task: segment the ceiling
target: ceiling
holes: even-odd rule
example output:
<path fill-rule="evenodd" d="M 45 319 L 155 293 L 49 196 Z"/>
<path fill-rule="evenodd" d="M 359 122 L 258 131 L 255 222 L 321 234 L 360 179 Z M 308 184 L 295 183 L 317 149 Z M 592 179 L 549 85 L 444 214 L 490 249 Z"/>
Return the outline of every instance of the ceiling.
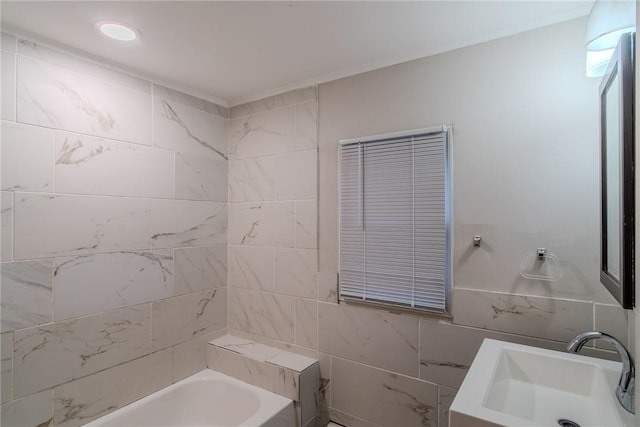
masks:
<path fill-rule="evenodd" d="M 327 81 L 528 30 L 588 14 L 593 1 L 511 1 L 333 2 L 293 1 L 286 2 L 204 1 L 199 2 L 173 1 L 104 2 L 88 1 L 55 2 L 1 1 L 1 9 L 3 30 L 42 39 L 53 44 L 63 44 L 103 59 L 108 63 L 164 84 L 229 105 L 233 105 L 301 86 Z M 130 23 L 142 33 L 142 39 L 130 45 L 108 39 L 97 32 L 94 23 L 105 18 Z"/>

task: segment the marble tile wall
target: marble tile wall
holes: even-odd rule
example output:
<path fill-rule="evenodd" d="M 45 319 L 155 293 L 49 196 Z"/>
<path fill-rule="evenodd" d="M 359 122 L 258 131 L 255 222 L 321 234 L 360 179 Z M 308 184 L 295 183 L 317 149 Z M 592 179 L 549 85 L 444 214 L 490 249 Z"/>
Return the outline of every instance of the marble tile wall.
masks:
<path fill-rule="evenodd" d="M 317 350 L 316 320 L 317 316 L 317 163 L 318 107 L 317 88 L 311 86 L 231 108 L 229 128 L 229 329 L 278 343 L 282 347 L 294 346 L 301 352 Z"/>
<path fill-rule="evenodd" d="M 229 329 L 235 335 L 320 359 L 321 383 L 319 397 L 320 425 L 330 419 L 348 427 L 448 426 L 448 410 L 484 337 L 563 351 L 566 340 L 578 332 L 594 328 L 607 331 L 630 343 L 629 315 L 618 308 L 598 283 L 597 266 L 597 128 L 597 85 L 584 77 L 581 39 L 587 21 L 577 20 L 320 85 L 316 113 L 312 89 L 294 91 L 232 108 L 229 130 L 230 161 L 229 168 Z M 453 255 L 454 288 L 451 317 L 437 317 L 344 303 L 337 300 L 338 243 L 337 224 L 337 140 L 452 122 L 455 132 L 453 149 L 454 179 Z M 529 282 L 519 276 L 523 250 L 539 247 L 541 238 L 562 261 L 563 277 L 558 283 Z M 535 149 L 526 160 L 553 175 L 565 176 L 568 161 L 582 178 L 560 189 L 557 185 L 534 186 L 513 152 L 516 141 L 519 149 Z M 503 114 L 496 123 L 495 111 L 503 111 L 502 101 L 520 105 L 529 98 L 527 112 L 519 108 L 509 109 L 509 122 L 530 129 L 531 136 L 562 133 L 563 153 L 551 138 L 546 149 L 540 149 L 540 138 L 525 143 L 523 133 L 505 125 Z M 567 98 L 558 99 L 558 92 L 546 92 L 542 104 L 539 90 L 521 91 L 522 80 L 510 81 L 511 76 L 546 76 L 550 88 L 559 80 L 573 82 L 570 88 L 562 86 Z M 557 126 L 547 105 L 560 105 L 568 98 L 582 107 L 571 111 L 576 131 Z M 504 57 L 506 50 L 513 58 L 528 52 L 522 63 L 496 66 L 480 78 L 468 64 L 485 64 L 486 57 Z M 303 135 L 313 135 L 308 116 L 317 113 L 318 154 L 316 159 Z M 616 358 L 606 345 L 597 344 L 583 350 L 591 356 Z M 494 175 L 487 168 L 496 158 L 507 168 Z M 475 251 L 471 243 L 474 233 L 483 235 L 483 246 Z M 548 54 L 559 51 L 552 75 L 548 71 Z M 456 88 L 442 97 L 441 87 Z M 554 152 L 554 162 L 544 160 Z M 542 67 L 533 75 L 530 67 Z M 507 165 L 518 163 L 519 171 Z M 583 151 L 586 140 L 591 151 Z M 530 117 L 549 117 L 542 121 Z"/>
<path fill-rule="evenodd" d="M 31 42 L 2 33 L 1 179 L 0 316 L 2 426 L 80 425 L 207 367 L 206 343 L 227 331 L 227 273 L 228 109 Z"/>

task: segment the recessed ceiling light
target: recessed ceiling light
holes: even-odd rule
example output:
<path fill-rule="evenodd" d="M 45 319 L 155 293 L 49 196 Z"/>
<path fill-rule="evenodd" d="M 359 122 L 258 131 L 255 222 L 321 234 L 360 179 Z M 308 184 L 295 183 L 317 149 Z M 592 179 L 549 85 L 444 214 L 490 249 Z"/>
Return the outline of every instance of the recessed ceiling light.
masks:
<path fill-rule="evenodd" d="M 99 21 L 96 25 L 103 34 L 113 39 L 120 41 L 131 41 L 136 40 L 139 36 L 139 32 L 130 26 L 126 24 L 120 22 L 114 21 Z"/>

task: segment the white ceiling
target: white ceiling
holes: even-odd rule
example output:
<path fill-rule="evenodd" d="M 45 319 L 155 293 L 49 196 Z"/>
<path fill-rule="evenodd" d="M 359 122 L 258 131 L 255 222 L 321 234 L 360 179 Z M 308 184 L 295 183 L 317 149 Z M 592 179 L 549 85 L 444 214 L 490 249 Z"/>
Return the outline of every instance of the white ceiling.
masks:
<path fill-rule="evenodd" d="M 330 80 L 520 32 L 585 15 L 589 12 L 592 1 L 491 1 L 349 2 L 254 2 L 234 1 L 220 2 L 152 1 L 104 2 L 23 2 L 1 1 L 2 28 L 24 35 L 36 36 L 86 52 L 138 74 L 192 93 L 233 105 L 288 89 Z M 94 23 L 105 18 L 130 23 L 142 33 L 142 41 L 129 45 L 107 39 L 96 31 Z"/>

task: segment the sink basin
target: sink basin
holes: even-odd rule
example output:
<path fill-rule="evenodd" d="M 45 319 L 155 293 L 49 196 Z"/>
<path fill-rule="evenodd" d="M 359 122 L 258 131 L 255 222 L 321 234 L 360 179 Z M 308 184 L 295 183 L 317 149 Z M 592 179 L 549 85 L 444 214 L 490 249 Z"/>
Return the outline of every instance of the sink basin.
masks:
<path fill-rule="evenodd" d="M 485 339 L 470 368 L 450 410 L 450 427 L 526 426 L 537 427 L 549 426 L 612 427 L 621 426 L 634 427 L 633 415 L 625 411 L 618 402 L 614 393 L 621 372 L 621 363 L 494 340 Z"/>

